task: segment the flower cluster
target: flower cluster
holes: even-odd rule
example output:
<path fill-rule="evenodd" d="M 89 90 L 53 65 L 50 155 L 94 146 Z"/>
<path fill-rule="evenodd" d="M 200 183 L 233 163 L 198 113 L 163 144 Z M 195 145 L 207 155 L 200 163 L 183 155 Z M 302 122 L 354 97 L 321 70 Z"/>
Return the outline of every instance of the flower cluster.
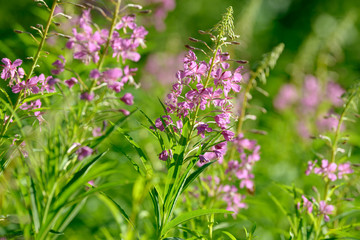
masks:
<path fill-rule="evenodd" d="M 82 61 L 86 64 L 91 62 L 97 63 L 100 58 L 100 51 L 107 41 L 108 40 L 109 30 L 103 29 L 94 32 L 92 25 L 91 27 L 92 22 L 91 18 L 90 9 L 84 10 L 78 22 L 79 29 L 73 28 L 72 32 L 73 36 L 69 40 L 66 45 L 67 48 L 74 49 L 73 57 Z M 127 59 L 134 61 L 138 61 L 140 58 L 140 54 L 136 52 L 140 45 L 144 46 L 144 38 L 148 33 L 143 26 L 136 26 L 134 14 L 125 16 L 116 24 L 115 29 L 118 31 L 114 31 L 111 37 L 110 45 L 113 50 L 113 57 L 122 58 L 123 63 Z M 122 35 L 119 31 L 122 30 Z"/>
<path fill-rule="evenodd" d="M 321 162 L 321 166 L 317 167 L 316 166 L 317 160 L 313 161 L 315 162 L 310 161 L 308 162 L 308 166 L 305 172 L 306 175 L 308 175 L 312 172 L 323 177 L 328 179 L 332 181 L 334 181 L 338 179 L 343 179 L 344 175 L 353 173 L 353 168 L 352 170 L 351 165 L 349 162 L 337 165 L 337 164 L 333 162 L 331 164 L 327 159 L 323 159 Z"/>
<path fill-rule="evenodd" d="M 22 64 L 22 60 L 17 59 L 13 62 L 9 59 L 3 57 L 2 62 L 4 63 L 3 68 L 1 74 L 1 78 L 5 80 L 9 80 L 8 85 L 11 89 L 13 93 L 17 94 L 22 93 L 24 98 L 32 94 L 39 94 L 50 93 L 55 91 L 55 86 L 56 80 L 51 76 L 45 77 L 45 75 L 41 74 L 38 76 L 34 76 L 29 79 L 23 80 L 25 73 L 24 69 L 20 67 Z M 36 109 L 40 109 L 42 104 L 41 99 L 36 100 L 31 102 L 25 101 L 20 102 L 19 108 L 30 113 L 34 110 L 34 116 L 38 119 L 40 123 L 43 121 L 42 114 L 40 111 L 36 111 Z"/>
<path fill-rule="evenodd" d="M 78 28 L 73 28 L 73 35 L 66 44 L 67 48 L 74 49 L 73 57 L 82 61 L 88 65 L 91 61 L 98 64 L 100 57 L 100 52 L 103 47 L 105 52 L 109 46 L 113 51 L 112 56 L 118 60 L 121 58 L 123 65 L 127 59 L 137 62 L 140 58 L 140 55 L 137 51 L 140 46 L 145 47 L 145 37 L 148 33 L 143 26 L 138 26 L 135 22 L 135 15 L 127 15 L 122 17 L 114 26 L 114 32 L 109 37 L 109 30 L 105 29 L 99 30 L 94 32 L 90 13 L 90 9 L 84 11 L 77 22 Z M 126 83 L 136 85 L 133 76 L 138 68 L 132 68 L 128 65 L 121 67 L 111 68 L 101 71 L 98 69 L 93 69 L 90 73 L 89 78 L 98 85 L 105 85 L 110 89 L 118 93 L 122 91 Z M 63 71 L 66 60 L 61 55 L 60 59 L 53 63 L 56 69 L 53 70 L 57 75 Z M 81 94 L 80 99 L 92 101 L 96 95 L 90 90 Z M 126 105 L 133 105 L 133 97 L 130 93 L 126 93 L 121 99 Z M 78 82 L 75 77 L 65 81 L 69 88 Z"/>
<path fill-rule="evenodd" d="M 325 201 L 320 201 L 318 204 L 314 198 L 311 198 L 311 200 L 307 199 L 303 194 L 302 196 L 302 204 L 299 202 L 297 203 L 297 207 L 300 211 L 302 205 L 302 207 L 302 210 L 307 212 L 308 214 L 312 214 L 315 205 L 317 207 L 317 211 L 318 215 L 323 215 L 324 219 L 326 222 L 330 220 L 329 216 L 327 215 L 332 214 L 333 214 L 334 210 L 334 206 L 332 205 L 327 204 Z"/>
<path fill-rule="evenodd" d="M 219 177 L 215 176 L 209 176 L 201 178 L 201 179 L 203 183 L 207 184 L 209 191 L 209 196 L 213 197 L 217 197 L 221 199 L 225 202 L 227 206 L 226 209 L 233 212 L 232 216 L 235 218 L 238 213 L 240 209 L 247 208 L 247 206 L 245 202 L 244 204 L 245 195 L 239 193 L 239 189 L 236 186 L 227 184 L 221 184 L 221 180 Z"/>
<path fill-rule="evenodd" d="M 274 107 L 281 111 L 295 105 L 297 106 L 297 114 L 299 119 L 298 126 L 298 132 L 303 137 L 308 137 L 311 135 L 311 131 L 309 127 L 310 117 L 316 113 L 318 113 L 316 122 L 317 128 L 320 132 L 333 131 L 337 128 L 339 121 L 339 117 L 333 113 L 332 107 L 340 107 L 343 103 L 341 96 L 345 93 L 345 90 L 341 88 L 341 86 L 331 81 L 327 82 L 327 86 L 322 87 L 318 79 L 311 75 L 305 77 L 304 83 L 300 92 L 300 94 L 295 85 L 291 84 L 287 84 L 283 85 L 274 101 Z M 326 112 L 323 112 L 323 108 L 319 106 L 327 104 L 332 106 L 326 108 Z"/>
<path fill-rule="evenodd" d="M 196 119 L 193 127 L 197 136 L 205 141 L 215 134 L 221 134 L 224 140 L 219 142 L 204 150 L 203 154 L 199 155 L 198 167 L 212 160 L 217 160 L 217 164 L 223 164 L 227 165 L 225 172 L 225 179 L 221 179 L 215 176 L 209 176 L 203 179 L 209 186 L 210 191 L 213 192 L 214 197 L 220 197 L 227 205 L 227 209 L 234 212 L 234 217 L 238 213 L 240 209 L 247 207 L 244 202 L 245 196 L 239 193 L 240 189 L 245 189 L 249 192 L 254 192 L 254 184 L 253 180 L 254 176 L 252 172 L 255 162 L 260 161 L 260 147 L 255 140 L 246 139 L 242 133 L 236 136 L 234 132 L 230 130 L 232 126 L 233 112 L 232 94 L 240 92 L 241 88 L 240 84 L 242 80 L 242 67 L 238 67 L 235 71 L 231 71 L 229 61 L 230 57 L 228 53 L 219 51 L 216 52 L 215 57 L 208 62 L 198 60 L 194 52 L 190 50 L 183 60 L 183 69 L 176 73 L 177 82 L 172 87 L 172 91 L 167 96 L 165 102 L 166 107 L 169 114 L 157 119 L 154 126 L 162 132 L 169 126 L 174 126 L 175 131 L 180 130 L 184 119 Z M 239 161 L 231 159 L 228 163 L 224 163 L 224 156 L 227 154 L 229 141 L 236 148 L 239 155 Z M 158 157 L 162 160 L 167 159 L 167 152 L 163 151 Z M 238 181 L 238 187 L 233 182 Z M 196 118 L 201 115 L 201 119 Z M 172 122 L 176 122 L 176 127 Z"/>
<path fill-rule="evenodd" d="M 228 167 L 225 172 L 228 176 L 229 180 L 236 178 L 240 180 L 240 188 L 245 188 L 252 193 L 254 190 L 254 183 L 252 179 L 254 178 L 254 174 L 252 173 L 253 167 L 256 162 L 260 160 L 260 147 L 255 140 L 251 140 L 244 138 L 243 134 L 240 134 L 236 139 L 235 137 L 234 143 L 240 155 L 241 162 L 234 160 L 228 161 Z"/>

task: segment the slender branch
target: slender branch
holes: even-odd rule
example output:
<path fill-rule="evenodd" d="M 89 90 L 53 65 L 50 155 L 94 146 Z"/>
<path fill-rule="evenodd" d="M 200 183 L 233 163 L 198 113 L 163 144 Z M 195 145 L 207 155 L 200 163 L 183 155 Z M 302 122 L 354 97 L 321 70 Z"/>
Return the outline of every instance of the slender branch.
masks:
<path fill-rule="evenodd" d="M 33 73 L 41 54 L 41 52 L 45 44 L 45 43 L 50 26 L 52 22 L 53 14 L 54 16 L 55 9 L 58 3 L 58 0 L 54 0 L 53 3 L 51 10 L 42 38 L 37 51 L 34 58 L 29 74 L 27 76 L 27 80 L 31 78 L 31 76 Z M 18 109 L 23 99 L 22 99 L 25 90 L 23 88 L 19 94 L 17 98 L 16 103 L 13 109 L 15 111 Z M 9 119 L 6 123 L 1 132 L 0 137 L 3 138 L 8 128 L 10 123 L 10 119 L 12 119 L 13 115 L 13 111 L 10 115 Z M 2 143 L 2 139 L 1 141 L 0 143 Z"/>

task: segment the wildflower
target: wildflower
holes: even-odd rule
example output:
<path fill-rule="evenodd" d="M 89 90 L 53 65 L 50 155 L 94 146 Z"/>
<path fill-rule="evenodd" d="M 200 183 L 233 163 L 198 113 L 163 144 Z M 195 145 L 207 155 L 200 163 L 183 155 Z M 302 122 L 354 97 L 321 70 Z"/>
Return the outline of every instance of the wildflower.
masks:
<path fill-rule="evenodd" d="M 312 213 L 313 209 L 313 203 L 309 200 L 303 195 L 302 194 L 303 203 L 303 207 L 309 214 Z M 298 207 L 299 210 L 300 208 L 300 203 L 299 201 L 297 208 Z"/>
<path fill-rule="evenodd" d="M 66 60 L 65 60 L 64 56 L 60 55 L 58 57 L 62 60 L 59 60 L 59 59 L 52 63 L 52 65 L 56 68 L 52 70 L 51 69 L 51 73 L 54 75 L 57 75 L 64 71 L 65 65 Z"/>
<path fill-rule="evenodd" d="M 339 85 L 334 82 L 330 81 L 327 85 L 327 90 L 326 94 L 328 99 L 330 100 L 333 105 L 338 107 L 342 105 L 343 103 L 343 101 L 341 97 L 345 92 L 345 90 Z"/>
<path fill-rule="evenodd" d="M 170 158 L 172 157 L 172 153 L 171 148 L 170 150 L 166 150 L 162 151 L 159 155 L 159 159 L 163 161 L 167 161 L 170 156 Z"/>
<path fill-rule="evenodd" d="M 308 162 L 308 166 L 305 172 L 306 175 L 309 175 L 313 170 L 317 162 L 317 160 L 313 161 L 315 162 L 309 161 Z"/>
<path fill-rule="evenodd" d="M 201 164 L 211 161 L 204 156 L 204 155 L 199 155 L 199 161 Z"/>
<path fill-rule="evenodd" d="M 134 103 L 133 99 L 134 99 L 133 95 L 130 93 L 125 93 L 125 95 L 121 98 L 121 102 L 122 101 L 127 105 L 133 105 Z"/>
<path fill-rule="evenodd" d="M 230 122 L 230 119 L 228 114 L 224 113 L 220 114 L 215 116 L 215 121 L 219 127 L 223 129 L 227 128 L 227 124 L 231 123 Z"/>
<path fill-rule="evenodd" d="M 301 100 L 301 102 L 303 106 L 306 111 L 312 111 L 317 107 L 321 100 L 321 88 L 317 79 L 313 76 L 309 75 L 310 76 L 306 76 L 304 84 L 303 97 Z"/>
<path fill-rule="evenodd" d="M 205 132 L 211 132 L 213 131 L 212 128 L 211 128 L 206 124 L 202 122 L 199 122 L 199 125 L 197 127 L 198 133 L 196 134 L 201 135 L 202 138 L 205 138 Z"/>
<path fill-rule="evenodd" d="M 24 68 L 17 68 L 22 64 L 22 60 L 18 59 L 17 59 L 12 63 L 10 59 L 6 58 L 3 58 L 1 61 L 6 65 L 2 66 L 4 67 L 1 73 L 1 78 L 5 80 L 8 80 L 6 79 L 10 78 L 10 80 L 14 79 L 16 75 L 17 74 L 19 78 L 23 78 L 23 77 L 25 73 L 23 69 Z"/>
<path fill-rule="evenodd" d="M 93 149 L 89 148 L 91 147 L 85 146 L 80 148 L 75 152 L 78 154 L 78 160 L 81 160 L 88 156 L 92 155 L 93 151 Z"/>
<path fill-rule="evenodd" d="M 124 109 L 120 109 L 118 110 L 126 116 L 130 115 L 130 112 L 128 110 Z"/>
<path fill-rule="evenodd" d="M 91 101 L 93 100 L 95 95 L 94 94 L 94 93 L 83 92 L 82 94 L 81 92 L 80 99 L 83 100 L 87 101 Z"/>
<path fill-rule="evenodd" d="M 329 221 L 329 217 L 328 214 L 333 214 L 334 208 L 334 206 L 332 205 L 327 205 L 325 201 L 320 201 L 319 206 L 319 211 L 320 215 L 324 215 L 324 221 Z"/>
<path fill-rule="evenodd" d="M 222 187 L 222 192 L 224 193 L 223 200 L 227 203 L 227 207 L 226 210 L 231 211 L 234 213 L 232 215 L 235 219 L 235 217 L 238 213 L 240 209 L 248 207 L 247 206 L 243 201 L 245 198 L 245 196 L 238 193 L 238 189 L 234 186 L 232 186 L 226 185 Z"/>
<path fill-rule="evenodd" d="M 235 135 L 235 133 L 229 130 L 225 130 L 220 133 L 224 136 L 224 137 L 226 141 L 232 141 L 232 140 Z"/>
<path fill-rule="evenodd" d="M 351 166 L 350 162 L 346 162 L 348 163 L 339 164 L 338 167 L 338 178 L 341 179 L 342 179 L 345 174 L 350 174 L 354 172 L 352 168 L 351 167 Z"/>
<path fill-rule="evenodd" d="M 167 126 L 172 123 L 172 120 L 170 116 L 169 115 L 165 115 L 161 117 L 163 118 L 162 119 L 160 118 L 156 119 L 155 123 L 155 127 L 161 131 L 164 131 L 166 126 Z M 163 125 L 163 120 L 165 124 L 165 126 L 163 126 Z M 150 128 L 153 129 L 152 125 Z"/>
<path fill-rule="evenodd" d="M 92 132 L 92 134 L 94 137 L 98 137 L 103 135 L 102 130 L 100 127 L 96 127 L 98 128 L 94 128 Z"/>
<path fill-rule="evenodd" d="M 73 77 L 69 79 L 64 81 L 66 85 L 70 88 L 72 88 L 77 82 L 78 84 L 78 80 L 75 78 Z"/>
<path fill-rule="evenodd" d="M 328 160 L 324 159 L 323 159 L 321 163 L 321 168 L 315 168 L 314 171 L 315 174 L 322 175 L 325 177 L 326 177 L 332 181 L 334 181 L 338 178 L 337 177 L 335 173 L 337 167 L 336 163 L 331 163 L 329 164 Z"/>
<path fill-rule="evenodd" d="M 283 110 L 287 108 L 293 104 L 298 100 L 298 94 L 296 89 L 294 85 L 292 84 L 286 84 L 282 86 L 277 96 L 274 101 L 274 107 L 279 110 Z"/>

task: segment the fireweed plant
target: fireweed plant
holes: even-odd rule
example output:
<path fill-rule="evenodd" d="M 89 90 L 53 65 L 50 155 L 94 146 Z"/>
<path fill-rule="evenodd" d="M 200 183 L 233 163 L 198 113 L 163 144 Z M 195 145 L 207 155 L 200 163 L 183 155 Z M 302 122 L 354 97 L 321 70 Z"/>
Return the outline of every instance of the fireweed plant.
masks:
<path fill-rule="evenodd" d="M 353 220 L 351 216 L 356 210 L 356 206 L 353 203 L 358 193 L 358 165 L 349 161 L 351 154 L 351 147 L 348 142 L 352 135 L 346 135 L 341 131 L 344 127 L 344 122 L 354 122 L 354 117 L 358 117 L 359 92 L 360 90 L 358 84 L 342 96 L 343 105 L 334 129 L 318 136 L 317 139 L 324 142 L 328 149 L 326 154 L 317 154 L 319 159 L 309 160 L 304 175 L 317 175 L 321 180 L 320 186 L 312 186 L 312 193 L 306 193 L 301 189 L 294 187 L 280 186 L 294 198 L 294 212 L 287 211 L 281 203 L 274 196 L 270 194 L 270 196 L 274 202 L 288 218 L 290 229 L 288 236 L 292 239 L 336 239 L 346 237 L 353 237 L 358 236 L 359 223 Z"/>
<path fill-rule="evenodd" d="M 242 65 L 247 62 L 242 60 L 233 60 L 225 50 L 227 45 L 238 45 L 234 40 L 237 36 L 233 33 L 233 25 L 232 8 L 230 7 L 219 23 L 210 32 L 198 31 L 202 34 L 209 36 L 214 46 L 211 48 L 205 41 L 193 38 L 188 39 L 194 43 L 203 45 L 205 49 L 185 45 L 189 50 L 183 60 L 183 69 L 176 73 L 177 82 L 173 84 L 171 92 L 166 96 L 163 106 L 165 113 L 154 122 L 144 114 L 151 124 L 149 130 L 158 140 L 162 150 L 157 157 L 163 162 L 167 169 L 167 175 L 163 185 L 157 183 L 149 190 L 155 212 L 156 239 L 162 239 L 171 233 L 171 230 L 179 225 L 180 233 L 185 237 L 213 239 L 214 214 L 221 213 L 232 214 L 235 218 L 240 208 L 246 206 L 238 189 L 245 188 L 250 192 L 254 192 L 252 168 L 255 162 L 259 160 L 259 152 L 260 148 L 255 141 L 244 138 L 242 128 L 243 122 L 248 118 L 252 118 L 246 112 L 250 91 L 254 87 L 258 88 L 255 80 L 258 78 L 264 81 L 269 71 L 275 64 L 285 45 L 281 44 L 268 54 L 246 82 L 243 77 L 245 71 Z M 199 178 L 200 174 L 211 166 L 220 170 L 214 174 L 220 173 L 221 179 L 215 176 L 216 188 L 209 191 L 216 191 L 217 196 L 212 196 L 210 192 L 205 194 L 214 197 L 213 202 L 219 199 L 227 203 L 227 207 L 221 204 L 219 209 L 214 209 L 212 204 L 199 206 L 189 204 L 196 201 L 194 189 L 187 191 L 192 183 L 198 179 L 202 182 L 212 181 L 211 177 Z M 205 215 L 212 215 L 207 229 L 201 230 L 201 226 L 195 227 L 193 219 Z M 188 211 L 173 218 L 174 212 L 178 201 L 185 199 L 189 206 L 183 210 Z M 245 84 L 244 96 L 239 114 L 234 107 L 234 98 L 241 90 Z M 145 163 L 143 168 L 135 167 L 145 178 L 154 173 Z M 130 137 L 125 136 L 137 150 L 143 161 L 147 162 L 145 154 L 133 141 Z M 197 50 L 207 57 L 208 61 L 201 61 L 195 53 Z M 231 63 L 237 64 L 235 70 L 231 70 Z M 231 151 L 227 154 L 228 143 L 231 147 Z M 234 238 L 228 231 L 223 233 Z M 235 178 L 240 182 L 235 184 Z M 198 207 L 198 211 L 192 209 Z M 190 220 L 191 224 L 185 223 Z"/>
<path fill-rule="evenodd" d="M 97 179 L 115 172 L 112 163 L 104 162 L 93 167 L 106 152 L 98 153 L 96 147 L 109 136 L 116 126 L 124 122 L 131 113 L 129 108 L 134 102 L 134 96 L 126 90 L 128 85 L 138 86 L 133 77 L 137 70 L 131 66 L 140 59 L 139 48 L 145 47 L 145 38 L 147 31 L 136 23 L 136 13 L 140 11 L 141 6 L 131 4 L 122 6 L 121 0 L 112 2 L 114 11 L 106 14 L 99 6 L 76 4 L 58 0 L 53 0 L 49 7 L 45 1 L 37 1 L 49 14 L 45 27 L 40 24 L 33 28 L 39 33 L 40 39 L 30 34 L 38 45 L 35 55 L 29 58 L 32 62 L 29 69 L 22 68 L 22 59 L 2 58 L 1 79 L 7 83 L 8 88 L 1 89 L 1 117 L 3 121 L 0 128 L 1 162 L 0 176 L 1 200 L 1 221 L 5 223 L 3 237 L 11 238 L 18 237 L 26 239 L 54 239 L 61 235 L 83 206 L 90 195 L 96 195 L 105 202 L 111 202 L 110 198 L 102 192 L 103 187 L 95 188 Z M 60 56 L 52 65 L 51 73 L 40 71 L 41 60 L 46 52 L 47 41 L 54 36 L 65 37 L 66 43 Z M 109 23 L 102 28 L 92 20 L 91 11 L 99 11 Z M 69 24 L 60 19 L 64 18 L 72 21 L 72 30 L 70 34 L 59 32 L 61 24 Z M 66 15 L 65 10 L 72 7 L 82 11 L 79 17 Z M 25 34 L 23 30 L 14 32 Z"/>

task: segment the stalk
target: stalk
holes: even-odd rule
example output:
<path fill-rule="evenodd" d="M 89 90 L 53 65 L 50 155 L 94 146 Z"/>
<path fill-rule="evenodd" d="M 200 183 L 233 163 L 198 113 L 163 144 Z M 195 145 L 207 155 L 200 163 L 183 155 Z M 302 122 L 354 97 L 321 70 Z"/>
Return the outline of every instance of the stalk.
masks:
<path fill-rule="evenodd" d="M 358 90 L 356 90 L 350 97 L 347 102 L 340 116 L 338 125 L 337 126 L 333 143 L 331 147 L 331 163 L 335 163 L 336 159 L 336 154 L 338 145 L 338 141 L 340 136 L 340 131 L 345 115 L 349 109 L 351 105 L 352 102 L 357 94 Z M 324 191 L 324 201 L 326 202 L 328 197 L 332 197 L 328 195 L 330 186 L 330 182 L 329 179 L 326 179 Z M 321 231 L 321 216 L 318 216 L 317 223 L 316 239 L 318 239 L 320 235 Z"/>
<path fill-rule="evenodd" d="M 52 6 L 48 20 L 46 26 L 44 30 L 43 35 L 34 58 L 30 71 L 28 75 L 27 81 L 30 79 L 37 65 L 37 63 L 40 57 L 41 52 L 45 44 L 48 32 L 51 24 L 55 9 L 58 3 L 58 0 L 54 0 Z M 19 107 L 23 99 L 22 99 L 25 90 L 21 90 L 17 98 L 16 103 L 13 110 L 16 111 Z M 14 116 L 12 111 L 9 118 L 9 119 L 6 123 L 0 135 L 3 138 L 8 128 L 10 123 L 10 119 Z"/>

